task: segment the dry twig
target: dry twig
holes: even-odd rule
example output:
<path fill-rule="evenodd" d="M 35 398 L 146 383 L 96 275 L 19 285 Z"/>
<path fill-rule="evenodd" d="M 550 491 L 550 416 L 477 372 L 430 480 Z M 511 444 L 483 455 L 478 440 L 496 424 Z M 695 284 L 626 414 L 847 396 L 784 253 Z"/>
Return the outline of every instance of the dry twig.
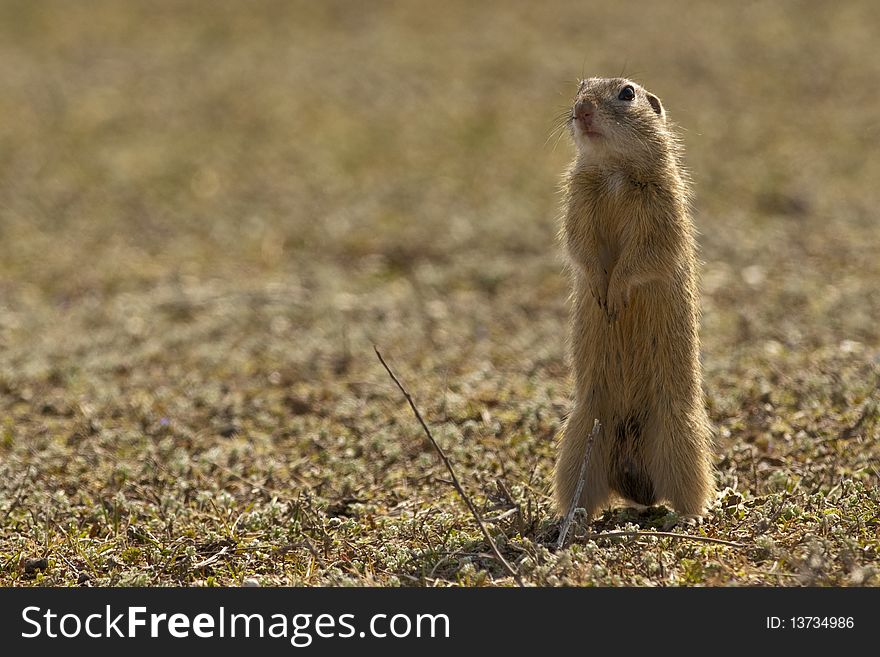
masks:
<path fill-rule="evenodd" d="M 618 537 L 657 537 L 689 540 L 717 544 L 729 547 L 742 548 L 749 547 L 745 544 L 704 536 L 688 534 L 681 534 L 672 532 L 652 531 L 638 531 L 613 531 L 587 535 L 585 538 L 592 540 L 603 538 Z"/>
<path fill-rule="evenodd" d="M 557 551 L 564 546 L 565 539 L 570 528 L 584 486 L 593 443 L 598 434 L 601 429 L 601 424 L 598 419 L 595 419 L 591 433 L 587 440 L 584 457 L 580 470 L 574 496 L 571 505 L 566 514 L 561 528 L 556 547 Z"/>
<path fill-rule="evenodd" d="M 479 526 L 495 557 L 507 572 L 512 576 L 519 586 L 524 586 L 521 576 L 509 563 L 503 556 L 498 549 L 475 506 L 462 487 L 454 470 L 451 463 L 435 439 L 414 402 L 410 394 L 395 375 L 384 359 L 378 348 L 374 345 L 375 353 L 384 368 L 404 396 L 430 442 L 441 459 L 450 475 L 453 486 L 465 503 Z"/>
<path fill-rule="evenodd" d="M 224 546 L 220 551 L 205 559 L 191 566 L 191 570 L 199 570 L 208 566 L 214 563 L 220 559 L 223 555 L 227 553 L 228 546 Z"/>

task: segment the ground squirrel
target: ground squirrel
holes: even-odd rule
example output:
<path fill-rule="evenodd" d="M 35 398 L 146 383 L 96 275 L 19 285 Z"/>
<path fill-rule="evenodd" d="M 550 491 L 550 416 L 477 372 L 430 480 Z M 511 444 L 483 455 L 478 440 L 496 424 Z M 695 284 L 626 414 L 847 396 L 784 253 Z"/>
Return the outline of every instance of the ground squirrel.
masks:
<path fill-rule="evenodd" d="M 615 494 L 644 506 L 667 500 L 681 514 L 701 515 L 714 493 L 711 434 L 702 394 L 698 334 L 699 315 L 694 231 L 688 210 L 688 184 L 680 162 L 682 149 L 659 99 L 631 80 L 592 78 L 581 81 L 568 121 L 577 154 L 565 177 L 563 235 L 573 279 L 571 350 L 575 381 L 574 405 L 561 433 L 555 476 L 555 501 L 561 515 L 575 503 L 592 517 Z M 589 466 L 580 500 L 573 500 L 587 441 L 596 418 L 603 426 L 592 446 Z"/>

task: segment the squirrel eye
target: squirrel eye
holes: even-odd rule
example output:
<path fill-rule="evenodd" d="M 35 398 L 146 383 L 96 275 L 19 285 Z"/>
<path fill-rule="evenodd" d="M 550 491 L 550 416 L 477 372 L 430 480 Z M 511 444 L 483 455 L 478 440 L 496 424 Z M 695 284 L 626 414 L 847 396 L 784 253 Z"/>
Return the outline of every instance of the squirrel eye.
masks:
<path fill-rule="evenodd" d="M 627 85 L 621 90 L 619 94 L 618 99 L 624 101 L 632 101 L 635 97 L 635 93 L 634 89 L 631 85 Z"/>

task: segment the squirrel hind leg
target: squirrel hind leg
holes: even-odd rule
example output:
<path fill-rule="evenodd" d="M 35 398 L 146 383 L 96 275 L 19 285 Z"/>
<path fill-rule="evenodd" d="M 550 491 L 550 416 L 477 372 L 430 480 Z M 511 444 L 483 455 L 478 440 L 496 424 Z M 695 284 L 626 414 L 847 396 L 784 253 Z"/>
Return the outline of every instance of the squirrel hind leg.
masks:
<path fill-rule="evenodd" d="M 692 427 L 682 426 L 678 432 L 668 434 L 665 441 L 660 442 L 665 446 L 659 459 L 654 460 L 653 469 L 661 497 L 668 500 L 677 512 L 686 516 L 703 516 L 714 498 L 715 490 L 714 473 L 712 468 L 710 448 L 694 434 Z"/>
<path fill-rule="evenodd" d="M 690 478 L 685 478 L 679 486 L 669 496 L 669 500 L 675 510 L 684 516 L 701 517 L 706 513 L 715 495 L 715 489 L 712 472 L 708 467 L 704 473 L 695 474 Z"/>
<path fill-rule="evenodd" d="M 584 487 L 578 500 L 574 500 L 577 484 L 577 475 L 570 477 L 564 477 L 557 471 L 554 494 L 556 514 L 563 517 L 573 505 L 577 508 L 582 508 L 586 513 L 587 517 L 592 519 L 608 502 L 610 498 L 610 492 L 606 477 L 602 476 L 591 466 L 588 470 Z"/>

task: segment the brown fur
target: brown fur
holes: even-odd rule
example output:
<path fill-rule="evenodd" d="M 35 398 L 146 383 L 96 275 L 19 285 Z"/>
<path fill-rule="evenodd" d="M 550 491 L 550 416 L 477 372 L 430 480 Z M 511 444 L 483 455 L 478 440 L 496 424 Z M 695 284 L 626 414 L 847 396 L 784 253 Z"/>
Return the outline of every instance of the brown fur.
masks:
<path fill-rule="evenodd" d="M 571 348 L 575 381 L 574 405 L 561 434 L 555 474 L 555 496 L 558 513 L 565 513 L 572 504 L 579 471 L 594 418 L 598 418 L 603 428 L 594 443 L 583 493 L 577 503 L 592 516 L 616 495 L 646 505 L 668 500 L 681 514 L 701 515 L 714 493 L 711 434 L 702 394 L 698 333 L 699 316 L 694 232 L 688 209 L 688 186 L 680 162 L 681 148 L 658 99 L 629 80 L 593 78 L 582 82 L 576 100 L 592 101 L 595 109 L 591 123 L 602 137 L 589 138 L 573 115 L 570 128 L 579 152 L 567 173 L 564 188 L 565 216 L 562 234 L 571 263 L 573 294 Z M 632 85 L 637 95 L 632 102 L 617 98 L 624 85 Z"/>

